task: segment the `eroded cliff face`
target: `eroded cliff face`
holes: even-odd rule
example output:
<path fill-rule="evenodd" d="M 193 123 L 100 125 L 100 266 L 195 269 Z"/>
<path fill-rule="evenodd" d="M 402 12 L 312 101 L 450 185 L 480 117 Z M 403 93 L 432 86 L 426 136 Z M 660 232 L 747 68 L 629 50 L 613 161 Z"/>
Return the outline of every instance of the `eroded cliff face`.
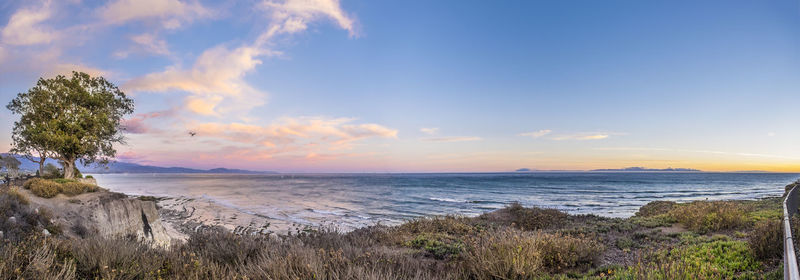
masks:
<path fill-rule="evenodd" d="M 171 240 L 162 224 L 155 202 L 149 201 L 144 201 L 134 198 L 125 198 L 105 201 L 101 201 L 97 204 L 91 204 L 87 205 L 91 213 L 88 220 L 88 224 L 94 226 L 98 234 L 105 237 L 133 237 L 148 242 L 152 242 L 160 246 L 170 246 Z"/>
<path fill-rule="evenodd" d="M 151 201 L 144 201 L 118 193 L 102 191 L 100 192 L 83 194 L 72 197 L 67 197 L 62 194 L 50 199 L 41 198 L 29 193 L 25 194 L 30 198 L 32 206 L 50 212 L 54 218 L 54 222 L 61 225 L 65 235 L 75 238 L 82 238 L 90 234 L 95 234 L 108 238 L 134 238 L 158 246 L 168 247 L 173 241 L 173 237 L 169 235 L 167 230 L 161 220 L 155 202 Z"/>

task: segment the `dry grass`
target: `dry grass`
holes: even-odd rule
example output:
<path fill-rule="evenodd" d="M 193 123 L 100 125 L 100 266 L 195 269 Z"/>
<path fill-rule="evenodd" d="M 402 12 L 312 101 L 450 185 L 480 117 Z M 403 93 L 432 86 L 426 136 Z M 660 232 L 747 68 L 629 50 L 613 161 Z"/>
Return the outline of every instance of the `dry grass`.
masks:
<path fill-rule="evenodd" d="M 566 270 L 582 267 L 588 267 L 595 263 L 598 257 L 604 250 L 603 245 L 596 240 L 582 236 L 577 237 L 555 233 L 547 233 L 539 231 L 531 232 L 509 229 L 485 235 L 473 245 L 467 254 L 465 267 L 473 279 L 528 279 L 532 277 L 562 272 Z"/>
<path fill-rule="evenodd" d="M 680 205 L 669 211 L 669 215 L 692 231 L 699 233 L 713 232 L 740 228 L 746 225 L 748 221 L 746 214 L 748 211 L 743 204 L 730 201 L 697 201 Z"/>
<path fill-rule="evenodd" d="M 766 220 L 756 223 L 753 230 L 748 237 L 748 244 L 755 257 L 761 260 L 777 260 L 781 258 L 783 253 L 783 234 L 780 220 Z"/>
<path fill-rule="evenodd" d="M 69 180 L 61 179 L 51 180 L 39 178 L 33 178 L 26 181 L 22 186 L 29 190 L 39 197 L 50 198 L 54 197 L 60 193 L 70 196 L 78 195 L 83 193 L 99 191 L 99 186 Z"/>

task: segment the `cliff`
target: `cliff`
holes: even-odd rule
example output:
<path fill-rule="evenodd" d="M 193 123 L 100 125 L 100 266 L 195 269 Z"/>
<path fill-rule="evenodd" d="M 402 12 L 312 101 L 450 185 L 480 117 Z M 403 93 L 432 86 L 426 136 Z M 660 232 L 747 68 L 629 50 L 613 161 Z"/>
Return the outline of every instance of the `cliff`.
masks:
<path fill-rule="evenodd" d="M 177 239 L 184 239 L 173 230 L 166 227 L 162 222 L 155 202 L 128 197 L 124 194 L 105 191 L 83 194 L 71 197 L 67 197 L 61 194 L 53 198 L 44 198 L 38 197 L 26 190 L 22 190 L 30 200 L 32 207 L 52 213 L 53 222 L 61 226 L 65 236 L 76 238 L 82 238 L 92 233 L 109 238 L 132 238 L 158 246 L 167 247 Z"/>

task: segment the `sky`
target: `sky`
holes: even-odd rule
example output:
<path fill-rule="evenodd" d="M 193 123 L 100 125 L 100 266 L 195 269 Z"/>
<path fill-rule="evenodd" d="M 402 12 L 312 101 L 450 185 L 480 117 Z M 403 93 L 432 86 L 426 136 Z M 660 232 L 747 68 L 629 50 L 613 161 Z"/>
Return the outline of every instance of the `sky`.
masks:
<path fill-rule="evenodd" d="M 644 1 L 619 0 L 556 1 L 448 1 L 286 0 L 202 1 L 196 0 L 0 1 L 0 103 L 5 104 L 17 94 L 33 87 L 38 79 L 78 71 L 106 77 L 135 100 L 136 112 L 124 121 L 127 143 L 117 146 L 117 160 L 151 165 L 208 168 L 222 167 L 289 172 L 494 172 L 526 168 L 544 170 L 581 170 L 635 166 L 695 168 L 710 171 L 762 170 L 800 172 L 800 0 Z M 10 147 L 10 132 L 16 117 L 3 107 L 0 111 L 0 152 Z"/>

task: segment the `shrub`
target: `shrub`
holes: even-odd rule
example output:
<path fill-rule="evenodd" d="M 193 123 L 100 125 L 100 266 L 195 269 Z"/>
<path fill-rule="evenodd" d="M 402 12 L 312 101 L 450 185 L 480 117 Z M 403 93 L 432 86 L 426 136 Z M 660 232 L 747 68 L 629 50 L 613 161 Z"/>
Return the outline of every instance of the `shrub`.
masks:
<path fill-rule="evenodd" d="M 641 207 L 640 207 L 639 211 L 634 215 L 644 217 L 649 217 L 667 213 L 675 207 L 676 203 L 672 201 L 652 201 Z"/>
<path fill-rule="evenodd" d="M 603 246 L 595 240 L 581 236 L 575 237 L 567 235 L 545 233 L 540 231 L 532 232 L 524 232 L 517 230 L 506 230 L 487 235 L 472 245 L 466 256 L 466 269 L 471 274 L 470 279 L 528 279 L 547 272 L 556 273 L 583 265 L 592 265 L 603 251 Z"/>
<path fill-rule="evenodd" d="M 766 220 L 758 222 L 754 227 L 754 230 L 749 234 L 748 241 L 749 248 L 758 259 L 763 260 L 778 259 L 782 257 L 783 251 L 783 234 L 780 220 Z"/>
<path fill-rule="evenodd" d="M 449 238 L 445 235 L 441 235 L 421 234 L 412 240 L 406 243 L 406 246 L 423 250 L 431 256 L 437 259 L 448 259 L 459 255 L 465 247 L 462 241 Z"/>
<path fill-rule="evenodd" d="M 622 250 L 628 250 L 636 246 L 636 243 L 631 239 L 627 237 L 620 237 L 620 238 L 616 240 L 616 247 Z"/>
<path fill-rule="evenodd" d="M 97 191 L 98 187 L 94 185 L 77 182 L 69 182 L 62 184 L 62 193 L 63 193 L 69 196 L 72 196 L 88 192 L 93 192 Z"/>
<path fill-rule="evenodd" d="M 43 181 L 47 181 L 45 179 L 39 178 L 33 178 L 26 180 L 23 184 L 23 188 L 28 189 L 30 189 L 32 185 L 37 184 Z"/>
<path fill-rule="evenodd" d="M 54 165 L 50 163 L 49 163 L 44 166 L 44 170 L 43 174 L 41 174 L 42 177 L 48 179 L 59 178 L 63 177 L 63 174 L 59 168 Z"/>
<path fill-rule="evenodd" d="M 57 195 L 62 191 L 62 185 L 56 182 L 48 180 L 38 180 L 29 186 L 32 193 L 40 197 L 49 198 L 55 197 Z"/>
<path fill-rule="evenodd" d="M 247 263 L 256 257 L 259 253 L 261 249 L 266 247 L 267 240 L 263 238 L 243 238 L 227 231 L 217 230 L 206 231 L 193 234 L 187 242 L 186 247 L 191 251 L 202 256 L 213 260 L 218 263 L 230 265 Z"/>
<path fill-rule="evenodd" d="M 513 203 L 502 209 L 482 215 L 481 218 L 488 221 L 512 225 L 524 230 L 531 230 L 544 229 L 556 225 L 562 224 L 568 219 L 569 215 L 561 211 L 554 209 L 548 209 L 535 207 L 527 208 L 518 203 Z"/>
<path fill-rule="evenodd" d="M 98 186 L 61 178 L 50 180 L 39 178 L 33 178 L 26 181 L 23 185 L 26 189 L 30 189 L 34 194 L 40 197 L 49 198 L 55 197 L 57 194 L 62 193 L 69 196 L 72 196 L 88 192 L 95 192 L 100 189 Z"/>
<path fill-rule="evenodd" d="M 89 179 L 93 179 L 94 177 L 91 175 L 87 175 L 83 178 Z"/>
<path fill-rule="evenodd" d="M 691 230 L 700 233 L 739 228 L 747 223 L 746 212 L 743 206 L 734 202 L 726 201 L 697 201 L 680 205 L 671 210 L 669 214 L 676 220 Z"/>

